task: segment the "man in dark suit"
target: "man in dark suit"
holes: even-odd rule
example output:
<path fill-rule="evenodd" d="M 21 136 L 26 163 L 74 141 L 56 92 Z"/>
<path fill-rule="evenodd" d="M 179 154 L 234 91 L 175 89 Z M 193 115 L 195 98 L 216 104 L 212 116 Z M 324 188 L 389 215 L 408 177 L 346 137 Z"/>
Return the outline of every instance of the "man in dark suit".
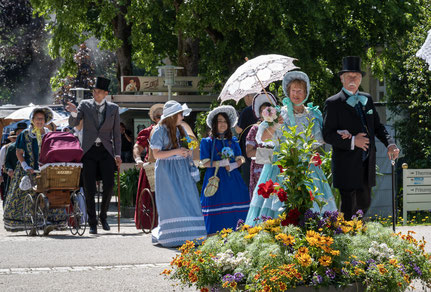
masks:
<path fill-rule="evenodd" d="M 341 198 L 341 210 L 344 214 L 345 219 L 349 220 L 359 209 L 366 213 L 371 203 L 371 188 L 376 185 L 376 155 L 375 136 L 387 147 L 389 159 L 394 159 L 398 158 L 399 150 L 385 128 L 381 123 L 371 96 L 367 93 L 357 91 L 365 73 L 360 69 L 361 58 L 352 56 L 343 58 L 343 67 L 339 74 L 343 87 L 340 92 L 326 100 L 325 105 L 323 128 L 323 135 L 325 142 L 333 146 L 332 159 L 333 185 L 340 190 Z"/>
<path fill-rule="evenodd" d="M 111 230 L 106 219 L 109 205 L 113 192 L 115 168 L 121 166 L 121 139 L 119 109 L 118 105 L 104 100 L 108 93 L 108 88 L 110 80 L 102 77 L 98 77 L 93 92 L 93 99 L 89 100 L 82 100 L 78 107 L 69 102 L 66 108 L 72 114 L 69 118 L 69 123 L 70 127 L 77 126 L 83 119 L 83 129 L 82 146 L 84 153 L 82 160 L 83 164 L 83 180 L 87 206 L 88 220 L 90 228 L 90 234 L 97 234 L 97 222 L 94 197 L 96 192 L 96 174 L 100 173 L 103 184 L 103 195 L 101 208 L 99 218 L 104 230 Z"/>

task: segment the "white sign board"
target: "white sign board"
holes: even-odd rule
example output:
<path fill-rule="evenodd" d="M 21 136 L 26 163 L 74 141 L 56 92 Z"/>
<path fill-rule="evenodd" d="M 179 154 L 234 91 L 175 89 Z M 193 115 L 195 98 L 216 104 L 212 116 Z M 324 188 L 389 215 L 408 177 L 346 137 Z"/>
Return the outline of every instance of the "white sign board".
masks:
<path fill-rule="evenodd" d="M 403 169 L 403 224 L 406 225 L 407 221 L 407 211 L 416 211 L 431 210 L 431 169 Z"/>

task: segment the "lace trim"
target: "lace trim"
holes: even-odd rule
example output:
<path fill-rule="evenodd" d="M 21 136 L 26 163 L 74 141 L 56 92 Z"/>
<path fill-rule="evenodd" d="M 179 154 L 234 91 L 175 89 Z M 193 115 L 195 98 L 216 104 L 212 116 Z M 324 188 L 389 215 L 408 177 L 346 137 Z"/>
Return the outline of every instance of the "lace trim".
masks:
<path fill-rule="evenodd" d="M 175 228 L 169 229 L 164 231 L 160 231 L 159 234 L 160 237 L 164 235 L 166 235 L 176 233 L 180 233 L 192 231 L 206 231 L 206 230 L 205 226 L 197 226 L 195 227 Z"/>
<path fill-rule="evenodd" d="M 198 217 L 182 217 L 167 219 L 160 221 L 159 225 L 174 223 L 178 222 L 191 221 L 202 221 L 203 223 L 204 218 L 200 216 Z"/>
<path fill-rule="evenodd" d="M 83 164 L 81 163 L 67 163 L 62 162 L 58 163 L 49 163 L 45 164 L 38 169 L 41 171 L 46 168 L 51 167 L 77 167 L 82 168 L 83 166 Z"/>

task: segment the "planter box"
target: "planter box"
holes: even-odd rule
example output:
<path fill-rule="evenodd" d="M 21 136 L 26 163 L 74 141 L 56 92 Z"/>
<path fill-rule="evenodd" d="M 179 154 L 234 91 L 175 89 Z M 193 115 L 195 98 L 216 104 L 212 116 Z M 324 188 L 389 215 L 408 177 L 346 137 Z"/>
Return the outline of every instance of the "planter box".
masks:
<path fill-rule="evenodd" d="M 365 286 L 362 285 L 362 284 L 356 283 L 355 284 L 351 284 L 344 287 L 345 288 L 328 287 L 316 289 L 314 287 L 310 287 L 300 286 L 295 289 L 289 289 L 285 291 L 288 292 L 362 292 L 366 290 Z M 218 292 L 230 292 L 230 290 L 226 288 L 217 288 L 216 286 L 215 290 L 210 290 L 214 287 L 209 287 L 207 288 L 211 291 Z M 238 291 L 246 291 L 244 286 L 242 285 L 238 285 Z"/>
<path fill-rule="evenodd" d="M 120 209 L 121 213 L 121 217 L 124 218 L 134 218 L 135 211 L 135 207 L 123 206 L 121 206 Z"/>

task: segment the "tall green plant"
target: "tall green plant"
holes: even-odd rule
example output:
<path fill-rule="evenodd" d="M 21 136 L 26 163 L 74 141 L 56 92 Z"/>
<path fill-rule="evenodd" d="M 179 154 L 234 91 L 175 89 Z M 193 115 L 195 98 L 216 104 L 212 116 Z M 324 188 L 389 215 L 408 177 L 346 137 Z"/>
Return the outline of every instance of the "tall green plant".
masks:
<path fill-rule="evenodd" d="M 120 174 L 120 201 L 122 206 L 134 206 L 136 201 L 136 196 L 139 178 L 139 170 L 135 168 L 131 168 L 127 170 Z"/>

